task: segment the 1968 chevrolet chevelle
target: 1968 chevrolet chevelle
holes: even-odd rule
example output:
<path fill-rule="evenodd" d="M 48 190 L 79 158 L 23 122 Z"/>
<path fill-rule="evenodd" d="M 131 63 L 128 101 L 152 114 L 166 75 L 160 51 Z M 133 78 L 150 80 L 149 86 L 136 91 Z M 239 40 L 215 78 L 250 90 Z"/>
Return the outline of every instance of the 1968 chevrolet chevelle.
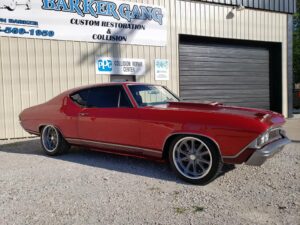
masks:
<path fill-rule="evenodd" d="M 169 161 L 173 169 L 178 176 L 186 181 L 196 184 L 205 184 L 215 178 L 223 163 L 237 164 L 244 163 L 257 166 L 263 164 L 265 160 L 281 150 L 289 141 L 281 127 L 285 122 L 283 116 L 274 112 L 264 110 L 227 106 L 216 103 L 192 103 L 182 102 L 164 86 L 138 83 L 108 83 L 110 84 L 92 85 L 73 89 L 63 93 L 43 104 L 26 109 L 20 114 L 20 121 L 22 126 L 27 132 L 41 136 L 41 144 L 47 155 L 55 155 L 65 153 L 71 145 L 82 146 L 107 152 L 159 160 Z"/>

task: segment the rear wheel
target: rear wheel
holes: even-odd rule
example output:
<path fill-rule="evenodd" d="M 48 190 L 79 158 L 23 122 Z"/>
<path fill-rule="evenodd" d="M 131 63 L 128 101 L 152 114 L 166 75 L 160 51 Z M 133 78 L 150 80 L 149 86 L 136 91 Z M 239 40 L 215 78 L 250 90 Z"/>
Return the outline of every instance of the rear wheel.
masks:
<path fill-rule="evenodd" d="M 65 153 L 69 150 L 70 146 L 59 131 L 58 129 L 51 125 L 47 125 L 42 129 L 41 138 L 41 142 L 43 149 L 45 152 L 47 154 L 52 156 L 61 154 Z"/>
<path fill-rule="evenodd" d="M 193 136 L 182 136 L 173 140 L 169 152 L 169 160 L 172 168 L 179 177 L 184 180 L 190 183 L 203 185 L 208 183 L 215 178 L 218 174 L 222 166 L 222 161 L 219 153 L 217 148 L 210 141 L 206 139 Z"/>

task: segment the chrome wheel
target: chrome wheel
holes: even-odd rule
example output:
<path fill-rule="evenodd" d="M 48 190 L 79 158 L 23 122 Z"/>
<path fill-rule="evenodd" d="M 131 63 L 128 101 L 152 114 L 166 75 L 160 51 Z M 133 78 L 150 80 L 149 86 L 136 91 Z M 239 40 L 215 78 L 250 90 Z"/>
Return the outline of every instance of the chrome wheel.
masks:
<path fill-rule="evenodd" d="M 55 127 L 48 125 L 50 126 L 46 126 L 43 130 L 42 137 L 42 143 L 45 149 L 49 152 L 53 152 L 57 149 L 59 142 L 59 136 L 58 132 Z"/>
<path fill-rule="evenodd" d="M 199 139 L 195 137 L 185 137 L 179 140 L 178 140 L 174 147 L 172 156 L 174 164 L 179 173 L 185 177 L 193 180 L 200 179 L 206 176 L 210 171 L 212 167 L 212 156 L 211 151 L 205 143 Z"/>

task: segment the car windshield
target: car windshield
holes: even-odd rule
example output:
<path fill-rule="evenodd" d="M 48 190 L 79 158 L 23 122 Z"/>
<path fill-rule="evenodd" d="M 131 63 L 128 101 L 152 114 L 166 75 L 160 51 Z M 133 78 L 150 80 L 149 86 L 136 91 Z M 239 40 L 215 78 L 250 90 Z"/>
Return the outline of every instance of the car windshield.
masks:
<path fill-rule="evenodd" d="M 129 88 L 138 105 L 141 106 L 150 106 L 162 104 L 165 104 L 169 102 L 177 102 L 179 101 L 177 97 L 168 90 L 165 88 L 161 86 L 149 85 L 128 85 Z"/>

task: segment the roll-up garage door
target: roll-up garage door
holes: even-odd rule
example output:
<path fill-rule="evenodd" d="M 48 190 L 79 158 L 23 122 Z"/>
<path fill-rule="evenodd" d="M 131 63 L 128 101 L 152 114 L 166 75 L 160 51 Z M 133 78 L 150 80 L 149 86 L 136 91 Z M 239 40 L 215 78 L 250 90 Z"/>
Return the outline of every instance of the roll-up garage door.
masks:
<path fill-rule="evenodd" d="M 193 43 L 181 42 L 179 47 L 180 63 L 180 96 L 183 100 L 190 101 L 215 101 L 230 105 L 268 109 L 270 108 L 269 55 L 269 49 L 261 47 L 245 46 L 229 44 L 199 43 Z"/>

